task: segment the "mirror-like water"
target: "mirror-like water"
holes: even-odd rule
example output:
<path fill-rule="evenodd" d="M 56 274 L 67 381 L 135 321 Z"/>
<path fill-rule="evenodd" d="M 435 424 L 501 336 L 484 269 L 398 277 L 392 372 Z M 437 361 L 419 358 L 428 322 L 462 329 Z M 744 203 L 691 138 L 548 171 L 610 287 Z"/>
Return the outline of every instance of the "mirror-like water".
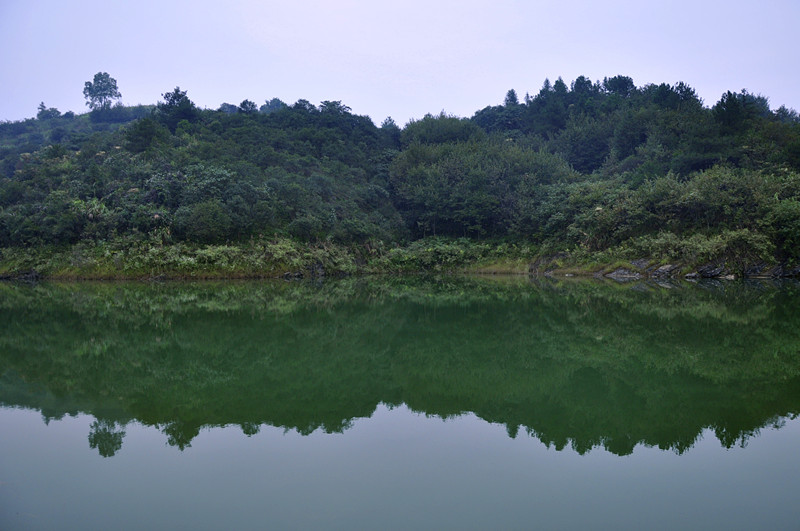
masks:
<path fill-rule="evenodd" d="M 84 284 L 0 285 L 0 529 L 189 528 L 588 528 L 792 528 L 800 519 L 796 497 L 800 484 L 800 286 L 789 283 L 627 284 L 442 278 L 438 279 L 352 279 L 322 283 Z"/>

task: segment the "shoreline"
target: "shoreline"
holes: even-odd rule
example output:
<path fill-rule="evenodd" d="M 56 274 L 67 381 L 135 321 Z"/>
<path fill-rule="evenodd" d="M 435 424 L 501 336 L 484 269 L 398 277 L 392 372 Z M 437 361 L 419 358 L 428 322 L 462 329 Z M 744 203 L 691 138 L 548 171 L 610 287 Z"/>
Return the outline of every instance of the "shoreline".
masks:
<path fill-rule="evenodd" d="M 412 274 L 464 274 L 480 276 L 519 276 L 561 278 L 590 278 L 623 281 L 648 280 L 688 280 L 715 279 L 724 280 L 800 278 L 799 265 L 760 262 L 743 266 L 741 261 L 731 259 L 691 264 L 675 261 L 669 263 L 649 258 L 597 262 L 562 254 L 550 256 L 461 256 L 455 261 L 451 255 L 431 253 L 431 249 L 394 248 L 377 255 L 365 256 L 358 248 L 327 245 L 319 246 L 281 241 L 271 247 L 245 246 L 188 246 L 181 244 L 151 248 L 143 255 L 137 247 L 121 248 L 110 251 L 102 246 L 79 245 L 57 249 L 34 248 L 26 249 L 0 249 L 0 281 L 159 281 L 305 279 L 339 278 L 353 276 Z M 273 253 L 276 247 L 289 252 Z M 489 246 L 491 255 L 497 251 Z"/>

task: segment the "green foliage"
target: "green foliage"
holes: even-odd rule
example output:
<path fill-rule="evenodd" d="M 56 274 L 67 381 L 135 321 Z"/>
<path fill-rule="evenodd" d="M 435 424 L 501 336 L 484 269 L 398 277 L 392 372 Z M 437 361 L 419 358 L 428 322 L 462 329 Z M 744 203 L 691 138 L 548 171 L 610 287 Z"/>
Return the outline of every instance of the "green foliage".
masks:
<path fill-rule="evenodd" d="M 628 76 L 605 78 L 601 83 L 581 75 L 568 85 L 560 78 L 521 100 L 512 88 L 499 105 L 485 107 L 468 120 L 442 113 L 411 121 L 402 129 L 388 117 L 379 127 L 340 101 L 326 100 L 317 105 L 301 99 L 289 106 L 274 97 L 259 108 L 250 100 L 215 111 L 198 109 L 179 87 L 165 94 L 157 107 L 111 105 L 111 96 L 98 100 L 92 113 L 76 116 L 40 105 L 37 119 L 0 124 L 0 245 L 6 248 L 111 241 L 141 241 L 158 232 L 166 244 L 231 242 L 241 245 L 254 238 L 289 237 L 312 245 L 406 245 L 408 240 L 436 236 L 490 240 L 500 238 L 560 252 L 623 254 L 650 248 L 657 257 L 676 256 L 692 261 L 713 257 L 744 262 L 757 259 L 790 262 L 798 259 L 800 180 L 800 126 L 792 109 L 769 110 L 766 97 L 727 92 L 713 108 L 706 108 L 691 87 L 682 82 L 636 87 Z M 89 93 L 112 81 L 101 75 Z M 443 252 L 442 264 L 452 261 Z"/>
<path fill-rule="evenodd" d="M 562 153 L 574 169 L 582 173 L 590 173 L 601 167 L 609 154 L 609 139 L 612 135 L 611 123 L 605 121 L 601 121 L 581 115 L 569 119 L 564 129 L 552 143 L 552 149 L 558 153 Z"/>
<path fill-rule="evenodd" d="M 86 104 L 93 110 L 101 110 L 109 108 L 113 100 L 121 98 L 121 94 L 118 89 L 116 80 L 105 72 L 98 72 L 94 77 L 92 82 L 87 81 L 84 86 L 83 93 L 87 101 Z"/>
<path fill-rule="evenodd" d="M 507 93 L 504 102 L 504 106 L 508 107 L 512 107 L 518 105 L 519 105 L 519 100 L 516 92 L 514 89 L 510 89 Z"/>
<path fill-rule="evenodd" d="M 258 109 L 260 113 L 268 114 L 284 108 L 288 106 L 284 102 L 277 98 L 273 98 L 269 100 L 266 100 L 264 105 L 263 105 Z"/>
<path fill-rule="evenodd" d="M 712 109 L 712 114 L 717 121 L 730 130 L 738 130 L 748 121 L 759 117 L 764 118 L 771 115 L 767 99 L 762 96 L 756 96 L 747 92 L 746 90 L 742 90 L 739 94 L 728 91 L 722 95 L 720 100 Z"/>
<path fill-rule="evenodd" d="M 414 235 L 485 236 L 507 235 L 510 225 L 517 215 L 520 201 L 525 199 L 519 194 L 534 184 L 562 181 L 572 176 L 571 169 L 558 157 L 496 138 L 491 140 L 432 144 L 414 144 L 402 152 L 395 160 L 390 172 L 390 182 L 397 207 L 406 220 L 407 225 Z"/>
<path fill-rule="evenodd" d="M 630 242 L 629 245 L 633 255 L 652 257 L 660 261 L 699 264 L 714 262 L 726 264 L 730 270 L 742 274 L 751 266 L 763 262 L 772 264 L 775 248 L 769 238 L 762 234 L 745 229 L 733 231 L 727 231 L 710 236 L 698 234 L 683 238 L 669 232 L 662 232 L 655 235 L 644 236 Z"/>
<path fill-rule="evenodd" d="M 258 111 L 258 107 L 255 103 L 247 99 L 242 101 L 238 108 L 238 111 L 247 114 L 254 113 Z"/>
<path fill-rule="evenodd" d="M 388 148 L 395 149 L 399 149 L 401 145 L 402 130 L 400 128 L 391 117 L 387 117 L 382 123 L 380 129 L 385 143 Z"/>
<path fill-rule="evenodd" d="M 386 258 L 388 268 L 395 268 L 400 271 L 449 271 L 457 269 L 484 256 L 489 246 L 484 244 L 477 244 L 468 239 L 451 240 L 433 237 L 416 241 L 405 248 L 397 248 L 390 250 Z"/>
<path fill-rule="evenodd" d="M 175 213 L 176 223 L 176 232 L 180 235 L 184 235 L 187 240 L 202 243 L 218 243 L 225 240 L 231 235 L 232 225 L 231 219 L 223 205 L 216 198 L 180 208 Z"/>
<path fill-rule="evenodd" d="M 36 116 L 38 120 L 50 120 L 56 118 L 60 118 L 61 114 L 59 110 L 55 108 L 47 108 L 43 102 L 41 102 L 38 108 L 37 116 Z"/>
<path fill-rule="evenodd" d="M 145 118 L 135 122 L 127 131 L 126 136 L 126 146 L 132 153 L 140 153 L 154 146 L 158 142 L 167 140 L 168 131 L 155 120 L 151 118 Z"/>
<path fill-rule="evenodd" d="M 156 111 L 156 116 L 170 131 L 174 132 L 179 122 L 185 120 L 191 123 L 199 118 L 199 112 L 194 104 L 187 96 L 187 91 L 182 91 L 177 86 L 173 91 L 163 94 L 164 101 L 158 103 Z"/>
<path fill-rule="evenodd" d="M 604 90 L 610 94 L 618 96 L 622 98 L 626 98 L 632 95 L 636 88 L 632 79 L 627 76 L 618 75 L 610 78 L 604 78 L 602 85 Z"/>
<path fill-rule="evenodd" d="M 762 222 L 764 228 L 778 247 L 783 255 L 794 260 L 800 260 L 800 198 L 789 198 L 791 199 L 776 200 L 770 206 Z"/>
<path fill-rule="evenodd" d="M 403 130 L 401 137 L 402 144 L 406 146 L 417 143 L 426 144 L 436 144 L 474 140 L 478 140 L 483 137 L 482 130 L 471 121 L 442 113 L 436 116 L 428 114 L 420 120 L 411 120 Z"/>

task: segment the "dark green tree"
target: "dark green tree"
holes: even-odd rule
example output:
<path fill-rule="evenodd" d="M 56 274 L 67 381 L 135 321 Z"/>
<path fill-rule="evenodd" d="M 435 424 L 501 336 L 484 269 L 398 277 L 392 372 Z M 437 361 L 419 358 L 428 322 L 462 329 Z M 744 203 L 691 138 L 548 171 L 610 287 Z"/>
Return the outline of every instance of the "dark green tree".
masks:
<path fill-rule="evenodd" d="M 737 130 L 743 128 L 748 121 L 758 117 L 765 118 L 771 115 L 768 100 L 764 96 L 751 94 L 747 90 L 743 90 L 739 93 L 735 93 L 728 91 L 722 95 L 720 101 L 716 103 L 712 109 L 712 113 L 716 121 L 730 130 Z"/>
<path fill-rule="evenodd" d="M 153 145 L 158 140 L 170 136 L 165 128 L 157 122 L 151 118 L 144 118 L 134 123 L 126 133 L 127 149 L 132 152 L 137 153 L 145 151 Z"/>
<path fill-rule="evenodd" d="M 507 107 L 519 105 L 519 100 L 516 92 L 514 89 L 510 89 L 507 93 L 505 97 L 504 104 Z"/>
<path fill-rule="evenodd" d="M 443 110 L 438 116 L 427 114 L 420 120 L 412 120 L 407 124 L 402 133 L 401 139 L 404 145 L 413 143 L 434 144 L 450 142 L 466 141 L 473 138 L 484 137 L 483 132 L 473 121 L 446 114 Z"/>
<path fill-rule="evenodd" d="M 338 100 L 336 101 L 329 101 L 325 100 L 327 101 L 322 101 L 319 107 L 320 112 L 332 114 L 346 114 L 351 112 L 351 108 L 346 105 L 342 104 L 342 102 Z"/>
<path fill-rule="evenodd" d="M 223 241 L 231 235 L 232 228 L 232 221 L 225 208 L 220 201 L 214 199 L 195 204 L 190 207 L 182 207 L 177 214 L 179 227 L 184 233 L 188 240 L 204 243 L 218 243 Z"/>
<path fill-rule="evenodd" d="M 254 113 L 258 111 L 257 105 L 253 102 L 249 100 L 245 99 L 240 104 L 238 108 L 238 112 L 246 114 L 250 114 Z"/>
<path fill-rule="evenodd" d="M 46 120 L 60 117 L 62 113 L 55 108 L 47 108 L 43 102 L 41 102 L 37 109 L 37 119 L 42 120 Z"/>
<path fill-rule="evenodd" d="M 219 112 L 222 112 L 228 114 L 234 114 L 238 112 L 238 107 L 235 105 L 228 103 L 222 103 L 220 107 L 218 109 Z"/>
<path fill-rule="evenodd" d="M 399 148 L 401 136 L 401 129 L 391 117 L 387 117 L 381 124 L 380 128 L 381 134 L 388 146 L 392 148 Z"/>
<path fill-rule="evenodd" d="M 173 133 L 181 120 L 186 120 L 190 123 L 196 121 L 199 115 L 199 111 L 194 104 L 187 96 L 187 91 L 182 91 L 177 86 L 173 91 L 163 94 L 164 102 L 158 103 L 156 115 L 164 125 L 166 125 Z"/>
<path fill-rule="evenodd" d="M 618 75 L 610 78 L 604 78 L 602 85 L 603 89 L 608 93 L 617 95 L 623 98 L 626 98 L 633 94 L 636 88 L 632 79 L 627 76 Z"/>
<path fill-rule="evenodd" d="M 122 96 L 117 87 L 117 81 L 105 72 L 98 72 L 94 77 L 92 82 L 86 81 L 83 91 L 84 96 L 87 100 L 86 105 L 90 107 L 92 110 L 107 109 L 111 106 L 113 100 L 117 100 Z"/>
<path fill-rule="evenodd" d="M 265 100 L 265 104 L 259 107 L 259 112 L 264 114 L 268 114 L 287 107 L 287 106 L 284 102 L 277 98 L 273 98 L 269 100 Z"/>
<path fill-rule="evenodd" d="M 702 99 L 698 97 L 694 89 L 690 86 L 682 81 L 680 81 L 672 88 L 678 95 L 680 101 L 679 106 L 679 110 L 685 111 L 692 110 L 700 110 L 702 107 Z"/>
<path fill-rule="evenodd" d="M 800 123 L 800 117 L 797 112 L 797 111 L 791 108 L 787 108 L 785 105 L 781 105 L 775 112 L 775 115 L 779 122 L 783 123 L 796 124 Z"/>

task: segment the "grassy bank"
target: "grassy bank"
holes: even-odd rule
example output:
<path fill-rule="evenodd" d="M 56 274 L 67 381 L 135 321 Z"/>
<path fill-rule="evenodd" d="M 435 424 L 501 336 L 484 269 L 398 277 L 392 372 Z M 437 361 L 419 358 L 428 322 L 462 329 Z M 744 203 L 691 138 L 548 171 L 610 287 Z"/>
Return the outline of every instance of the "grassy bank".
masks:
<path fill-rule="evenodd" d="M 697 273 L 702 276 L 792 276 L 800 272 L 797 265 L 777 259 L 769 246 L 760 245 L 759 236 L 740 231 L 707 237 L 695 236 L 683 240 L 670 235 L 647 236 L 597 253 L 578 248 L 567 251 L 521 243 L 440 238 L 425 238 L 402 246 L 373 242 L 345 245 L 327 242 L 307 243 L 287 238 L 255 239 L 235 244 L 209 245 L 163 242 L 151 239 L 135 241 L 122 239 L 108 242 L 87 242 L 71 246 L 0 249 L 0 278 L 103 279 L 205 279 L 303 277 L 432 272 L 461 272 L 479 274 L 539 274 L 597 276 L 615 273 L 634 276 L 680 276 Z"/>
<path fill-rule="evenodd" d="M 233 245 L 194 245 L 182 243 L 163 245 L 146 242 L 108 242 L 81 244 L 68 247 L 54 247 L 23 249 L 3 249 L 0 264 L 0 276 L 8 277 L 33 276 L 57 279 L 107 279 L 188 278 L 204 279 L 225 278 L 264 278 L 299 274 L 305 271 L 329 271 L 341 274 L 357 273 L 357 257 L 346 248 L 322 245 L 316 246 L 306 245 L 286 239 Z"/>
<path fill-rule="evenodd" d="M 276 238 L 221 245 L 202 245 L 182 243 L 165 244 L 157 241 L 136 241 L 88 242 L 66 247 L 5 248 L 0 250 L 0 278 L 105 279 L 109 280 L 162 278 L 179 279 L 265 278 L 367 274 L 466 271 L 480 273 L 504 273 L 527 274 L 529 265 L 539 250 L 530 246 L 492 242 L 478 242 L 467 239 L 426 238 L 403 246 L 391 246 L 378 242 L 349 245 L 329 243 L 306 243 L 286 238 Z"/>

